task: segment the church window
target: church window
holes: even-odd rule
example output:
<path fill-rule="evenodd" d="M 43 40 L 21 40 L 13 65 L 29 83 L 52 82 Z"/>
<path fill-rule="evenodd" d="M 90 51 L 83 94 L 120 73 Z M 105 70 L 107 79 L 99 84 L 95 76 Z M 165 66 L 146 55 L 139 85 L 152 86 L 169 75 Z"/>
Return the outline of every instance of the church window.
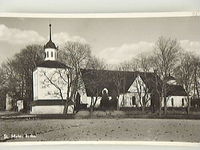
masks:
<path fill-rule="evenodd" d="M 53 57 L 53 52 L 51 52 L 51 57 Z"/>
<path fill-rule="evenodd" d="M 105 88 L 102 90 L 102 94 L 108 94 L 108 90 L 109 89 Z"/>
<path fill-rule="evenodd" d="M 182 98 L 182 106 L 184 106 L 184 98 Z"/>
<path fill-rule="evenodd" d="M 174 100 L 175 99 L 171 98 L 171 102 L 172 108 L 174 105 Z"/>
<path fill-rule="evenodd" d="M 132 105 L 136 105 L 136 100 L 135 96 L 132 96 Z"/>
<path fill-rule="evenodd" d="M 49 52 L 47 50 L 47 59 L 49 56 Z"/>

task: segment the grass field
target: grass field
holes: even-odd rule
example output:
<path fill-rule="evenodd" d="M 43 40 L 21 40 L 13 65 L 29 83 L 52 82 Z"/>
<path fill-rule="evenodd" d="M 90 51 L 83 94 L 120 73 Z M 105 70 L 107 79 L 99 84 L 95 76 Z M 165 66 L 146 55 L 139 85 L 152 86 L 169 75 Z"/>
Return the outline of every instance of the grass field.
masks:
<path fill-rule="evenodd" d="M 23 136 L 29 134 L 36 135 L 32 138 L 25 138 L 9 139 L 6 141 L 27 141 L 31 140 L 36 141 L 68 140 L 72 141 L 82 140 L 86 141 L 90 140 L 94 141 L 101 140 L 140 141 L 172 141 L 195 142 L 200 142 L 200 120 L 162 119 L 49 119 L 45 119 L 41 120 L 0 120 L 0 137 L 3 142 L 5 134 L 9 137 L 12 134 L 19 135 Z"/>

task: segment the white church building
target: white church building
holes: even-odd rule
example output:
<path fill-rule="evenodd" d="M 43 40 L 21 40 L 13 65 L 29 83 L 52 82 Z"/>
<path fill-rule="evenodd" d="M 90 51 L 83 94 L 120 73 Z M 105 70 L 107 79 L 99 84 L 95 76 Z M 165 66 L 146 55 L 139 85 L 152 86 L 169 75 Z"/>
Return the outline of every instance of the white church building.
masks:
<path fill-rule="evenodd" d="M 153 105 L 158 107 L 159 103 L 156 99 L 157 99 L 155 94 L 157 89 L 161 96 L 162 80 L 158 76 L 158 75 L 153 72 L 142 72 L 134 71 L 136 72 L 126 71 L 120 71 L 102 70 L 85 69 L 81 70 L 83 82 L 85 87 L 85 91 L 81 95 L 81 100 L 89 105 L 87 105 L 89 108 L 92 103 L 91 101 L 97 97 L 96 107 L 99 107 L 102 93 L 102 91 L 106 89 L 110 100 L 113 93 L 119 90 L 118 105 L 120 107 L 142 107 L 140 106 L 150 107 Z M 187 107 L 187 95 L 184 89 L 181 85 L 178 85 L 175 78 L 170 75 L 167 79 L 167 107 Z M 163 107 L 164 105 L 162 102 L 161 104 Z"/>
<path fill-rule="evenodd" d="M 70 68 L 64 64 L 58 61 L 57 62 L 58 54 L 58 47 L 52 42 L 51 35 L 51 23 L 49 26 L 50 33 L 49 38 L 49 40 L 44 47 L 45 53 L 45 58 L 44 62 L 43 62 L 36 67 L 33 73 L 33 100 L 30 114 L 62 114 L 64 110 L 65 100 L 67 96 L 68 84 L 66 79 L 68 78 L 68 72 Z M 73 113 L 73 106 L 72 106 L 68 108 L 68 113 Z"/>
<path fill-rule="evenodd" d="M 119 71 L 103 70 L 85 69 L 81 69 L 81 80 L 83 81 L 84 89 L 77 91 L 80 96 L 80 104 L 84 104 L 90 107 L 93 102 L 95 96 L 97 100 L 95 105 L 97 108 L 100 104 L 102 93 L 105 89 L 111 100 L 112 95 L 118 93 L 118 107 L 139 107 L 143 106 L 148 107 L 154 106 L 158 107 L 159 103 L 157 98 L 159 94 L 156 94 L 157 91 L 161 92 L 161 80 L 156 73 L 152 72 L 141 72 Z M 69 75 L 69 70 L 73 68 L 71 68 L 62 63 L 58 61 L 58 47 L 52 42 L 51 35 L 51 23 L 49 26 L 50 33 L 49 40 L 44 47 L 45 55 L 45 60 L 40 64 L 36 67 L 33 73 L 33 100 L 30 114 L 63 114 L 64 108 L 68 94 L 70 93 L 69 84 L 70 80 Z M 186 93 L 182 86 L 178 85 L 173 77 L 169 76 L 167 80 L 167 107 L 187 107 L 186 98 Z M 69 105 L 67 114 L 74 113 L 74 105 Z"/>

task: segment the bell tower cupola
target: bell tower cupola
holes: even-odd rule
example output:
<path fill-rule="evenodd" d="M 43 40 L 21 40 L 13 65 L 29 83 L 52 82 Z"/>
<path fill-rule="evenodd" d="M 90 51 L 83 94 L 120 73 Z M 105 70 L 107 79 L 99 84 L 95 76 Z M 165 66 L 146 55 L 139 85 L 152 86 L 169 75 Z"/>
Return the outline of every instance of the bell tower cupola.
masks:
<path fill-rule="evenodd" d="M 52 36 L 51 29 L 51 24 L 49 24 L 49 40 L 44 47 L 45 53 L 45 61 L 49 60 L 53 61 L 57 60 L 58 54 L 58 49 L 54 43 L 53 44 L 52 39 L 51 34 Z"/>

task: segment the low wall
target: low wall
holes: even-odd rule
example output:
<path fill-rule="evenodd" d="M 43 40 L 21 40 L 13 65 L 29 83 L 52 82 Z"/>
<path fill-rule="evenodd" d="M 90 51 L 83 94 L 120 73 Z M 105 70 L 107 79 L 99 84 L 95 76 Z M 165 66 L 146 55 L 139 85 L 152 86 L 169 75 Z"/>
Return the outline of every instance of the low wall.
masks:
<path fill-rule="evenodd" d="M 32 112 L 31 110 L 30 114 L 63 114 L 64 106 L 60 105 L 53 105 L 48 106 L 32 106 Z M 68 107 L 68 114 L 72 114 L 73 113 L 73 109 L 70 107 Z"/>
<path fill-rule="evenodd" d="M 177 108 L 179 109 L 173 108 L 168 108 L 167 114 L 165 115 L 163 114 L 163 110 L 161 115 L 160 117 L 159 112 L 153 113 L 149 110 L 146 110 L 142 112 L 141 110 L 131 110 L 109 111 L 99 111 L 99 110 L 91 112 L 87 110 L 82 110 L 78 112 L 74 115 L 74 118 L 81 119 L 87 119 L 91 118 L 95 119 L 102 118 L 139 118 L 151 118 L 176 119 L 200 119 L 200 110 L 195 110 L 191 109 L 189 116 L 184 108 L 183 109 Z"/>
<path fill-rule="evenodd" d="M 80 118 L 78 119 L 85 118 L 133 118 L 138 117 L 136 118 L 140 117 L 142 118 L 145 117 L 143 118 L 150 116 L 148 115 L 154 116 L 154 114 L 149 113 L 151 112 L 143 111 L 145 112 L 137 111 L 121 111 L 123 110 L 115 111 L 95 111 L 91 112 L 86 110 L 84 111 L 80 111 L 75 114 L 75 118 Z"/>

